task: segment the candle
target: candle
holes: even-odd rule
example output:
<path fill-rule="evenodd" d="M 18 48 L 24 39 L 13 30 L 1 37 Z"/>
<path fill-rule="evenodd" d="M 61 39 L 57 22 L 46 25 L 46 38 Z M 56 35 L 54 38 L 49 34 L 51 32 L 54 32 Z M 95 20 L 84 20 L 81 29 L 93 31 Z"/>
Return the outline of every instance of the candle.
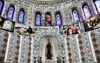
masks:
<path fill-rule="evenodd" d="M 64 49 L 63 51 L 63 58 L 64 56 Z"/>
<path fill-rule="evenodd" d="M 57 51 L 57 58 L 58 56 L 58 49 Z"/>
<path fill-rule="evenodd" d="M 41 56 L 41 49 L 40 51 L 40 58 Z"/>

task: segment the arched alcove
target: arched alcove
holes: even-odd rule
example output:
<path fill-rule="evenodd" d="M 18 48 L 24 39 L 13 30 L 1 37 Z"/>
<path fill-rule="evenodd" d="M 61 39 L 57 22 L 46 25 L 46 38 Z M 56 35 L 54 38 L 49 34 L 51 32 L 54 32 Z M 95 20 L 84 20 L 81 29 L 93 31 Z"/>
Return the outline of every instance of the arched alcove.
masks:
<path fill-rule="evenodd" d="M 65 47 L 64 40 L 63 36 L 55 29 L 54 30 L 52 29 L 52 30 L 47 30 L 46 29 L 41 31 L 41 32 L 38 33 L 37 35 L 34 37 L 33 42 L 34 44 L 33 44 L 34 49 L 33 49 L 34 51 L 33 51 L 33 58 L 35 55 L 34 54 L 35 51 L 37 55 L 39 53 L 40 54 L 40 50 L 39 50 L 39 47 L 41 47 L 40 43 L 41 44 L 41 40 L 42 40 L 42 38 L 46 37 L 46 36 L 50 36 L 55 38 L 58 43 L 56 45 L 58 45 L 58 48 L 59 48 L 60 52 L 59 52 L 59 55 L 61 55 L 61 58 L 62 58 L 62 54 L 64 52 L 64 54 L 63 55 L 65 55 L 66 52 L 65 49 L 64 50 L 62 50 L 62 44 L 64 44 Z M 38 58 L 39 58 L 39 56 L 37 57 L 37 60 L 39 60 Z M 64 51 L 62 52 L 62 51 Z M 36 49 L 35 49 L 36 48 Z M 38 48 L 38 49 L 37 48 Z M 37 50 L 36 49 L 37 49 Z M 57 58 L 56 59 L 57 59 Z M 61 60 L 62 60 L 62 59 Z"/>
<path fill-rule="evenodd" d="M 47 50 L 48 38 L 50 39 L 51 49 L 51 57 L 52 55 L 51 60 L 55 63 L 57 63 L 57 58 L 58 56 L 58 61 L 61 62 L 60 49 L 59 48 L 58 41 L 56 37 L 49 35 L 47 35 L 45 36 L 40 39 L 40 44 L 38 56 L 38 61 L 40 61 L 40 57 L 43 57 L 41 58 L 42 62 L 43 63 L 48 60 L 47 57 Z"/>

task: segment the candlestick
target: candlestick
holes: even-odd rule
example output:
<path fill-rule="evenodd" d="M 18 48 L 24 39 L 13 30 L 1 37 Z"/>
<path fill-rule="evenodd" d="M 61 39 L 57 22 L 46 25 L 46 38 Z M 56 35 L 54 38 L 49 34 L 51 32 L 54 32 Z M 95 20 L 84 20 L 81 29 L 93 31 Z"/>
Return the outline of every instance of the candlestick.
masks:
<path fill-rule="evenodd" d="M 64 56 L 64 49 L 63 51 L 63 58 Z"/>
<path fill-rule="evenodd" d="M 58 56 L 58 49 L 57 51 L 57 58 Z"/>
<path fill-rule="evenodd" d="M 36 63 L 36 57 L 34 57 L 34 63 Z"/>
<path fill-rule="evenodd" d="M 64 60 L 64 56 L 63 59 L 63 63 L 65 63 Z"/>
<path fill-rule="evenodd" d="M 41 49 L 40 51 L 40 58 L 41 56 Z"/>
<path fill-rule="evenodd" d="M 57 58 L 57 63 L 59 63 L 58 56 Z"/>
<path fill-rule="evenodd" d="M 43 57 L 40 57 L 40 63 L 42 63 L 41 58 Z"/>

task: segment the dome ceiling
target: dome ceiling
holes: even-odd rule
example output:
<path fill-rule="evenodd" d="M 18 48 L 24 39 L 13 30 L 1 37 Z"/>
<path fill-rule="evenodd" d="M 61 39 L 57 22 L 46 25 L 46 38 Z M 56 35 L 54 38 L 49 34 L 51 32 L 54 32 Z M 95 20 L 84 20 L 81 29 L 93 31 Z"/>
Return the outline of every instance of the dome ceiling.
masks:
<path fill-rule="evenodd" d="M 32 3 L 39 4 L 45 4 L 43 5 L 50 4 L 55 4 L 63 2 L 69 1 L 71 0 L 22 0 L 25 1 Z"/>

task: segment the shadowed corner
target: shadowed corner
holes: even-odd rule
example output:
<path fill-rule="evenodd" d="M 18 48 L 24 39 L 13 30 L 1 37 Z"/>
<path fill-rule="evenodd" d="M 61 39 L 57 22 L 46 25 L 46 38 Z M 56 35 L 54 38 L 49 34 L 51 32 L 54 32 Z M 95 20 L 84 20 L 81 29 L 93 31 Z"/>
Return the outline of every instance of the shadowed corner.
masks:
<path fill-rule="evenodd" d="M 58 1 L 56 0 L 35 0 L 38 1 Z"/>

